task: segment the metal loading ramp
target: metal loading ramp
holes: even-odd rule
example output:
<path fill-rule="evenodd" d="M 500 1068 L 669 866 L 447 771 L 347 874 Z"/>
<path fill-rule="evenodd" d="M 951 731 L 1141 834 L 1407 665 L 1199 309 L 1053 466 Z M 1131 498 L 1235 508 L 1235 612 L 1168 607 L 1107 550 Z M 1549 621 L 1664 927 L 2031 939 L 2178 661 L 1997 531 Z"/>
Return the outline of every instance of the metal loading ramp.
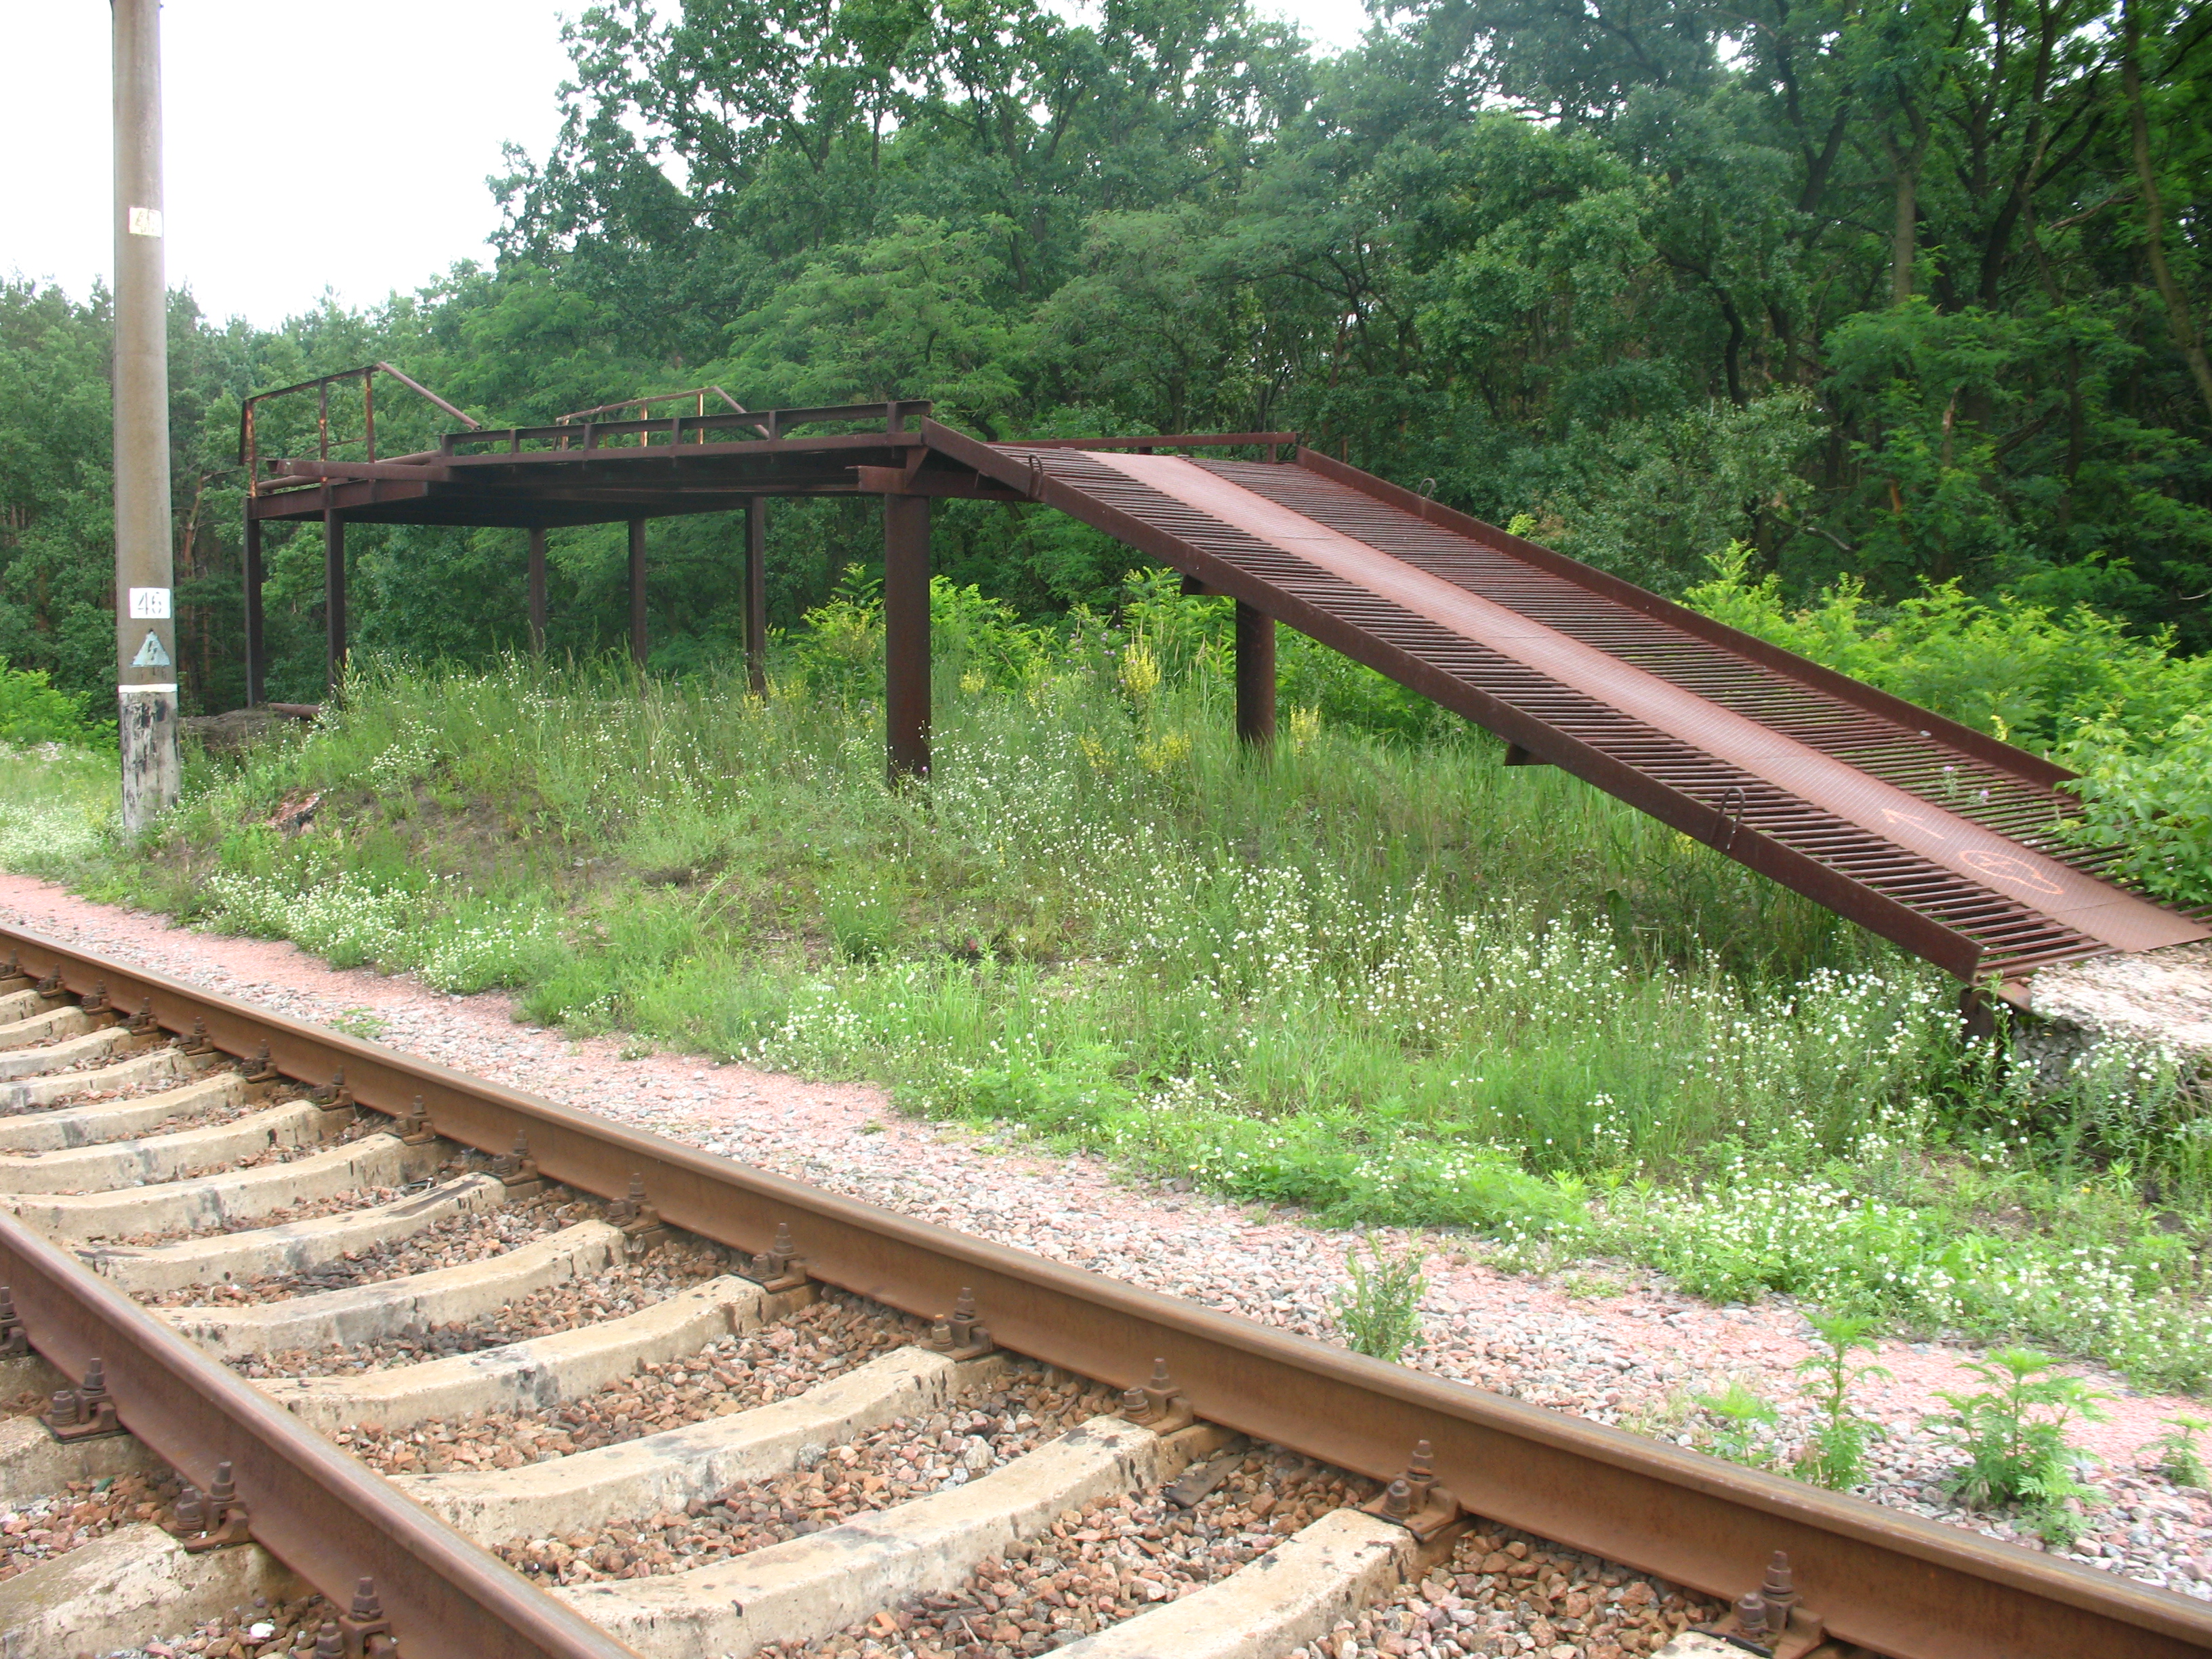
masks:
<path fill-rule="evenodd" d="M 1172 455 L 981 444 L 928 422 L 929 446 L 947 459 L 1096 526 L 1388 675 L 1498 734 L 1533 759 L 1558 765 L 1965 979 L 2018 980 L 2039 965 L 2112 951 L 2135 951 L 2212 937 L 2211 929 L 2102 877 L 2118 853 L 2071 844 L 2058 828 L 2075 806 L 2057 787 L 2071 775 L 2060 768 L 1308 450 L 1292 465 L 1195 459 Z"/>

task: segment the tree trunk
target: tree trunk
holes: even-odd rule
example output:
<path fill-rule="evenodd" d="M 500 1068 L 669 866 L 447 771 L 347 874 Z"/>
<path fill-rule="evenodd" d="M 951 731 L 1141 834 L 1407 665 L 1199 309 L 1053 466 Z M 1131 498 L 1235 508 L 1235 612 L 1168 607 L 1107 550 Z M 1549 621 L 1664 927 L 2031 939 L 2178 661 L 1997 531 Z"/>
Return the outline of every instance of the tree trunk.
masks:
<path fill-rule="evenodd" d="M 1917 184 L 1925 144 L 1917 141 L 1908 149 L 1892 140 L 1885 140 L 1892 163 L 1894 188 L 1894 213 L 1893 232 L 1893 304 L 1901 304 L 1913 296 L 1914 266 L 1917 250 Z"/>
<path fill-rule="evenodd" d="M 2136 8 L 2131 2 L 2124 7 L 2123 82 L 2131 123 L 2133 155 L 2143 204 L 2147 255 L 2156 286 L 2166 307 L 2174 342 L 2189 368 L 2209 414 L 2212 416 L 2212 370 L 2190 301 L 2170 268 L 2164 245 L 2164 210 L 2150 150 L 2148 129 L 2137 59 L 2139 29 Z"/>

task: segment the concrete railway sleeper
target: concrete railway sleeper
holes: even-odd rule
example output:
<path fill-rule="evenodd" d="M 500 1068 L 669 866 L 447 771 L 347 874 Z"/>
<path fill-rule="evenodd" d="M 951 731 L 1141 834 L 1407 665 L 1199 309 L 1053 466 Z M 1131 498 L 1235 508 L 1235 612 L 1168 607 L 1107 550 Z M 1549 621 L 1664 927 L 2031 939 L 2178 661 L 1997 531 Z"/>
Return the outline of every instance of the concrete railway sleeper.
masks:
<path fill-rule="evenodd" d="M 0 1565 L 1 1655 L 128 1651 L 186 1632 L 184 1651 L 228 1655 L 869 1656 L 883 1658 L 1368 1659 L 1389 1653 L 1601 1659 L 1698 1650 L 1964 1659 L 1988 1655 L 2212 1655 L 2212 1613 L 2189 1601 L 1373 1362 L 920 1224 L 129 969 L 0 929 L 0 1266 L 15 1298 L 0 1310 L 3 1538 L 44 1534 L 46 1555 Z M 65 1534 L 18 1519 L 74 1516 Z"/>

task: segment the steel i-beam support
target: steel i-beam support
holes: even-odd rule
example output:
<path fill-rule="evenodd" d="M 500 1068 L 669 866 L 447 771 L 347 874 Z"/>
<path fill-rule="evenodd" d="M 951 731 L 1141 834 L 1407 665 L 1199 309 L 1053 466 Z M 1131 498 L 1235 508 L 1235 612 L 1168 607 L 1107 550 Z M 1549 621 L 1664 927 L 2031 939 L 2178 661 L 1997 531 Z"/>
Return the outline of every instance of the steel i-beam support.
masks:
<path fill-rule="evenodd" d="M 1246 744 L 1262 750 L 1271 745 L 1275 736 L 1277 691 L 1275 623 L 1269 615 L 1240 600 L 1235 605 L 1235 666 L 1237 735 Z"/>
<path fill-rule="evenodd" d="M 887 771 L 893 783 L 927 777 L 930 769 L 930 504 L 928 497 L 888 495 L 884 499 L 885 568 L 883 591 L 885 622 Z"/>
<path fill-rule="evenodd" d="M 765 551 L 766 498 L 757 495 L 748 498 L 745 518 L 745 547 L 744 617 L 744 644 L 750 690 L 757 696 L 764 696 L 767 689 L 766 665 L 767 641 L 765 587 Z"/>
<path fill-rule="evenodd" d="M 628 574 L 629 608 L 629 643 L 634 661 L 641 670 L 646 665 L 648 646 L 646 592 L 646 520 L 637 517 L 628 521 Z"/>
<path fill-rule="evenodd" d="M 542 526 L 531 526 L 527 532 L 527 599 L 529 635 L 532 653 L 544 654 L 548 618 L 546 592 L 546 529 Z"/>
<path fill-rule="evenodd" d="M 265 700 L 266 653 L 264 599 L 263 525 L 258 520 L 249 517 L 244 524 L 243 568 L 243 594 L 245 624 L 246 702 L 248 707 L 258 706 Z"/>
<path fill-rule="evenodd" d="M 335 693 L 342 680 L 348 652 L 347 587 L 344 521 L 335 510 L 325 510 L 323 515 L 325 566 L 326 678 L 331 690 Z"/>

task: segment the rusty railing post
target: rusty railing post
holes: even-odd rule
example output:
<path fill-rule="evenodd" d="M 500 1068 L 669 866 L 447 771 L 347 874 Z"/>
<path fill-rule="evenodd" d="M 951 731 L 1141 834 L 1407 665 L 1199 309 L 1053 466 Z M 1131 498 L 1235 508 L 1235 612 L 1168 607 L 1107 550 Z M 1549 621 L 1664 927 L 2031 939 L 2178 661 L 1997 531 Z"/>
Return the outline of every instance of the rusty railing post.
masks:
<path fill-rule="evenodd" d="M 646 520 L 635 517 L 628 522 L 629 623 L 630 651 L 635 664 L 641 671 L 646 665 L 648 645 L 646 589 Z"/>
<path fill-rule="evenodd" d="M 744 646 L 750 690 L 756 696 L 766 695 L 765 545 L 766 499 L 761 495 L 748 497 L 745 519 L 745 552 L 744 616 Z"/>
<path fill-rule="evenodd" d="M 884 496 L 885 568 L 883 592 L 885 635 L 887 770 L 893 784 L 927 777 L 930 769 L 930 504 L 928 497 L 891 495 Z"/>
<path fill-rule="evenodd" d="M 342 679 L 348 652 L 347 589 L 344 523 L 337 511 L 327 507 L 323 514 L 325 564 L 326 635 L 326 673 L 330 690 L 337 692 Z"/>
<path fill-rule="evenodd" d="M 248 500 L 244 530 L 243 565 L 246 697 L 247 707 L 258 706 L 264 701 L 266 663 L 264 598 L 263 525 L 252 515 L 252 501 Z"/>
<path fill-rule="evenodd" d="M 532 526 L 527 530 L 527 600 L 529 635 L 532 653 L 541 655 L 544 652 L 547 622 L 546 577 L 546 529 L 541 526 Z"/>
<path fill-rule="evenodd" d="M 1276 726 L 1276 641 L 1274 620 L 1266 613 L 1238 599 L 1235 606 L 1235 665 L 1237 731 L 1243 742 L 1263 750 L 1273 744 Z"/>

